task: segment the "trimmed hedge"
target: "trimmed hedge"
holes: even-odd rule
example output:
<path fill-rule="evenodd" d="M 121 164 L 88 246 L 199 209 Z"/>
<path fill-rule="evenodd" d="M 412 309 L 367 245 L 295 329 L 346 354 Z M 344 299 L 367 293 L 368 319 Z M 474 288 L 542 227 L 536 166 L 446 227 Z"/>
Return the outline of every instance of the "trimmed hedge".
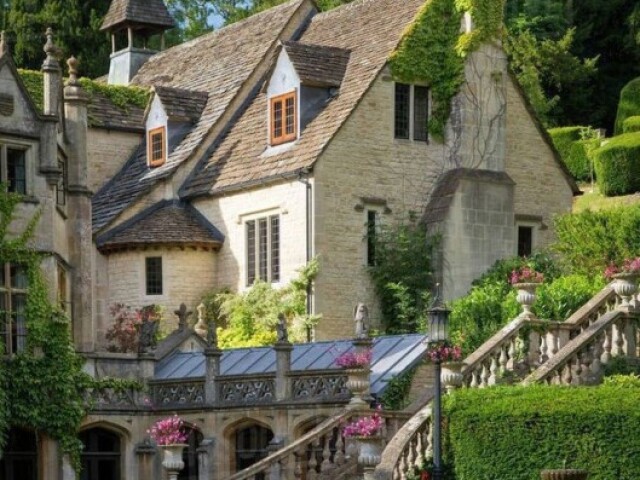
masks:
<path fill-rule="evenodd" d="M 601 193 L 607 196 L 623 195 L 640 190 L 640 133 L 626 133 L 612 138 L 601 147 L 593 152 L 594 157 L 595 169 L 599 187 Z"/>
<path fill-rule="evenodd" d="M 640 115 L 629 117 L 623 122 L 623 132 L 626 133 L 640 132 Z"/>
<path fill-rule="evenodd" d="M 630 81 L 621 91 L 620 98 L 615 126 L 615 134 L 617 135 L 623 133 L 623 125 L 626 119 L 630 117 L 640 115 L 640 77 Z"/>
<path fill-rule="evenodd" d="M 589 480 L 637 480 L 640 476 L 640 388 L 605 385 L 607 386 L 574 388 L 541 386 L 459 390 L 445 400 L 445 413 L 448 418 L 445 448 L 447 463 L 454 465 L 456 480 L 539 480 L 541 470 L 548 468 L 566 468 L 584 468 L 590 472 Z"/>
<path fill-rule="evenodd" d="M 598 140 L 592 140 L 582 141 L 581 133 L 589 127 L 577 126 L 572 126 L 549 129 L 548 131 L 553 141 L 554 145 L 558 151 L 563 161 L 573 176 L 577 180 L 589 180 L 591 174 L 590 163 L 587 154 L 587 145 L 598 145 Z"/>

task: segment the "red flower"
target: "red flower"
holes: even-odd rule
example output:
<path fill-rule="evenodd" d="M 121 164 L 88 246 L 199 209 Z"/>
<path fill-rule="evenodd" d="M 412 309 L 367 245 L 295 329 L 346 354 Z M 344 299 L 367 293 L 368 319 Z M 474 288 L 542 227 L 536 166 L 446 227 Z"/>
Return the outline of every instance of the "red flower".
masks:
<path fill-rule="evenodd" d="M 429 472 L 425 471 L 422 471 L 421 473 L 420 480 L 431 480 L 431 476 Z"/>

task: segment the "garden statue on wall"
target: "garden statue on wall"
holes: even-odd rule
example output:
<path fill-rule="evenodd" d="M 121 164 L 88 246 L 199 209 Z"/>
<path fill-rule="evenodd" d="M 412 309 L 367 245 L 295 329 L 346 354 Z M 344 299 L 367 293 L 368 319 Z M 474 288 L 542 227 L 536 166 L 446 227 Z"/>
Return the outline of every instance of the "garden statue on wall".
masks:
<path fill-rule="evenodd" d="M 354 312 L 355 334 L 356 338 L 367 338 L 369 333 L 369 316 L 368 307 L 362 303 L 358 303 L 355 308 Z"/>
<path fill-rule="evenodd" d="M 139 336 L 139 353 L 147 353 L 155 349 L 156 345 L 157 334 L 158 326 L 158 321 L 149 319 L 148 317 L 144 317 L 140 325 Z"/>
<path fill-rule="evenodd" d="M 289 343 L 288 334 L 286 320 L 284 314 L 280 313 L 278 316 L 278 322 L 276 325 L 277 343 Z"/>

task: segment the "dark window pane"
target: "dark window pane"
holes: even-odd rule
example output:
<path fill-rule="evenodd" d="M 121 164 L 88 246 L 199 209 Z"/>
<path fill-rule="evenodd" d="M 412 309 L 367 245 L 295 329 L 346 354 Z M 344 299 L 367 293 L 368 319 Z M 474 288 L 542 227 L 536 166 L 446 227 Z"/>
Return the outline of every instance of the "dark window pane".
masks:
<path fill-rule="evenodd" d="M 56 200 L 58 205 L 62 206 L 66 204 L 67 173 L 66 162 L 62 161 L 59 161 L 58 164 L 59 169 L 63 172 L 56 186 Z"/>
<path fill-rule="evenodd" d="M 247 284 L 250 285 L 254 283 L 256 278 L 256 232 L 255 221 L 248 221 L 246 224 L 247 250 Z"/>
<path fill-rule="evenodd" d="M 235 454 L 236 464 L 236 471 L 242 470 L 252 465 L 268 455 L 267 446 L 273 437 L 273 433 L 268 429 L 258 425 L 254 425 L 243 429 L 236 432 L 236 450 Z M 264 478 L 264 474 L 256 475 L 256 479 Z"/>
<path fill-rule="evenodd" d="M 428 138 L 427 133 L 429 90 L 427 87 L 414 86 L 414 140 L 419 141 L 427 141 Z"/>
<path fill-rule="evenodd" d="M 10 267 L 11 283 L 12 287 L 18 289 L 26 289 L 28 286 L 28 280 L 26 268 L 22 266 L 12 264 Z"/>
<path fill-rule="evenodd" d="M 377 211 L 367 211 L 367 265 L 371 266 L 375 266 L 375 249 L 376 233 L 376 229 Z"/>
<path fill-rule="evenodd" d="M 185 466 L 178 475 L 178 480 L 198 480 L 199 468 L 197 454 L 197 450 L 203 438 L 202 434 L 196 430 L 191 429 L 189 433 L 189 437 L 187 441 L 188 447 L 183 450 L 183 459 Z"/>
<path fill-rule="evenodd" d="M 163 160 L 164 140 L 164 136 L 162 131 L 151 134 L 151 162 L 159 162 Z"/>
<path fill-rule="evenodd" d="M 26 161 L 25 163 L 26 153 L 24 150 L 11 149 L 7 149 L 7 174 L 8 190 L 15 193 L 26 194 Z"/>
<path fill-rule="evenodd" d="M 409 139 L 410 121 L 410 85 L 395 83 L 395 138 Z"/>
<path fill-rule="evenodd" d="M 278 282 L 280 279 L 280 257 L 279 253 L 280 245 L 280 240 L 279 217 L 278 215 L 271 216 L 271 282 Z"/>
<path fill-rule="evenodd" d="M 276 139 L 283 136 L 283 108 L 282 101 L 277 101 L 273 103 L 273 138 Z"/>
<path fill-rule="evenodd" d="M 26 294 L 13 294 L 11 298 L 12 306 L 12 323 L 11 327 L 12 347 L 12 352 L 15 353 L 24 351 L 26 347 L 26 339 L 27 335 L 25 311 L 26 307 Z"/>
<path fill-rule="evenodd" d="M 81 432 L 79 438 L 83 445 L 83 451 L 81 456 L 82 468 L 80 480 L 120 480 L 121 461 L 120 452 L 121 446 L 119 436 L 107 430 L 100 428 L 94 428 L 89 430 Z"/>
<path fill-rule="evenodd" d="M 290 97 L 285 100 L 286 106 L 286 134 L 289 135 L 295 134 L 295 97 Z"/>
<path fill-rule="evenodd" d="M 148 257 L 146 260 L 146 295 L 161 295 L 163 292 L 162 269 L 162 257 Z"/>
<path fill-rule="evenodd" d="M 268 281 L 268 224 L 266 218 L 258 219 L 259 237 L 259 278 L 264 281 Z"/>
<path fill-rule="evenodd" d="M 533 238 L 533 227 L 519 226 L 518 229 L 518 256 L 530 256 L 532 252 L 532 248 L 533 246 L 532 242 Z"/>

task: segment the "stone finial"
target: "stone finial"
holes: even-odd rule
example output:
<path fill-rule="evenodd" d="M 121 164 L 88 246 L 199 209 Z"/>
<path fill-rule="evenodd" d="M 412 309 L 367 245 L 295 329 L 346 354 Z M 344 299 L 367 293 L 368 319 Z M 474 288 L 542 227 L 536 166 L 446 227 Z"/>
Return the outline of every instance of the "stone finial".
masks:
<path fill-rule="evenodd" d="M 67 85 L 75 86 L 79 86 L 78 77 L 78 68 L 79 62 L 75 56 L 71 56 L 67 61 L 68 68 L 69 74 L 69 79 Z"/>
<path fill-rule="evenodd" d="M 55 70 L 59 69 L 58 58 L 61 53 L 60 49 L 55 45 L 54 41 L 54 37 L 53 30 L 49 27 L 46 31 L 46 36 L 47 40 L 43 49 L 46 54 L 46 58 L 43 64 L 43 70 Z"/>
<path fill-rule="evenodd" d="M 186 305 L 182 302 L 178 310 L 174 311 L 179 320 L 178 330 L 181 331 L 185 330 L 188 326 L 187 322 L 188 318 L 192 313 L 191 311 L 188 311 Z"/>
<path fill-rule="evenodd" d="M 4 55 L 5 54 L 9 52 L 8 43 L 6 37 L 5 31 L 1 31 L 0 34 L 0 56 Z"/>
<path fill-rule="evenodd" d="M 285 315 L 281 313 L 278 316 L 278 322 L 276 326 L 277 338 L 277 343 L 288 343 L 289 341 L 288 337 L 288 333 Z"/>
<path fill-rule="evenodd" d="M 354 309 L 354 313 L 355 335 L 356 338 L 367 338 L 369 334 L 369 318 L 368 307 L 362 303 L 358 303 Z"/>

